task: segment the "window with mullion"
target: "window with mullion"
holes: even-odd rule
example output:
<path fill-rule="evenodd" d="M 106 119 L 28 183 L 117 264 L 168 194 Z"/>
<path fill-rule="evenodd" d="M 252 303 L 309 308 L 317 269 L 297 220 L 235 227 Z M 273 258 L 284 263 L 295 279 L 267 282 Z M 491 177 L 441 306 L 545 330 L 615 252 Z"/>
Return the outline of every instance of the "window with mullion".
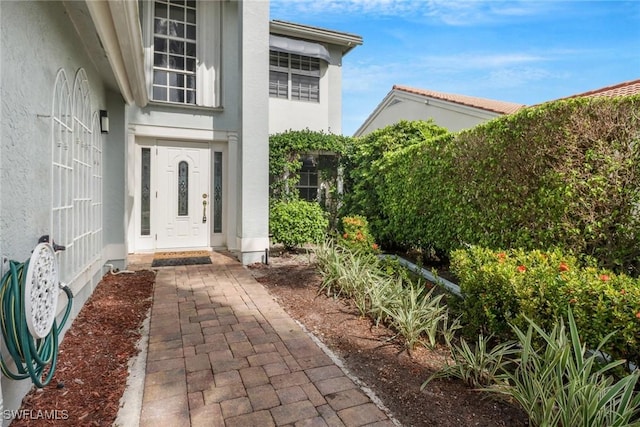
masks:
<path fill-rule="evenodd" d="M 153 100 L 160 101 L 189 104 L 196 104 L 196 1 L 164 0 L 156 0 L 154 4 L 154 44 L 153 67 Z"/>
<path fill-rule="evenodd" d="M 270 54 L 270 67 L 269 96 L 272 97 L 313 102 L 319 102 L 320 63 L 320 59 L 300 55 L 271 51 Z M 289 86 L 291 89 L 289 94 Z"/>

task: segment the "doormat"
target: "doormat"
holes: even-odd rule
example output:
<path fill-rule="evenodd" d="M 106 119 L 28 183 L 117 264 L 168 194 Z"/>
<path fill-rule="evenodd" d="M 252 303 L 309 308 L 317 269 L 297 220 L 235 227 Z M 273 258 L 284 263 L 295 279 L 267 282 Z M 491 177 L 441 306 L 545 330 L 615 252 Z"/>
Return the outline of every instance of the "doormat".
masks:
<path fill-rule="evenodd" d="M 177 258 L 195 257 L 199 257 L 210 256 L 212 252 L 205 250 L 195 250 L 193 251 L 178 251 L 156 252 L 154 254 L 154 259 Z"/>
<path fill-rule="evenodd" d="M 210 256 L 188 256 L 186 257 L 180 257 L 154 258 L 151 267 L 183 266 L 189 265 L 193 265 L 212 264 Z"/>

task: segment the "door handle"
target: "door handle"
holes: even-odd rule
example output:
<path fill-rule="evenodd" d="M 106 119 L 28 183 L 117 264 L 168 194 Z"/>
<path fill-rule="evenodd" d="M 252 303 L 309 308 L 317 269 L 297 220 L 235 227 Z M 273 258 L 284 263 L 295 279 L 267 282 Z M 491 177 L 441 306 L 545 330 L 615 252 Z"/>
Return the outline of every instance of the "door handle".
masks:
<path fill-rule="evenodd" d="M 206 200 L 208 196 L 206 193 L 203 193 L 202 198 L 203 196 L 203 202 L 202 200 L 203 208 L 203 217 L 202 222 L 205 223 L 207 222 L 206 211 L 207 200 Z"/>

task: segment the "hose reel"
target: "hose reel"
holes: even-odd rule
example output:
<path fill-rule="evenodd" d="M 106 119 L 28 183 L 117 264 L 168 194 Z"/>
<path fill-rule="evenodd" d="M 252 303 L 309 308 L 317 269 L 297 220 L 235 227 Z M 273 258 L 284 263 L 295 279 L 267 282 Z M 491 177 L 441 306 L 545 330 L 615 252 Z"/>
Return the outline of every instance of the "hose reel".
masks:
<path fill-rule="evenodd" d="M 56 253 L 66 248 L 49 242 L 48 236 L 43 236 L 27 261 L 23 263 L 9 260 L 9 270 L 4 275 L 0 283 L 0 327 L 8 352 L 16 366 L 15 371 L 11 370 L 0 353 L 0 368 L 3 374 L 12 379 L 19 380 L 30 378 L 37 387 L 41 388 L 48 384 L 53 376 L 57 360 L 59 335 L 70 314 L 73 295 L 69 288 L 59 282 L 59 271 Z M 56 321 L 58 298 L 60 288 L 64 291 L 68 298 L 67 306 L 59 327 Z M 49 368 L 44 379 L 42 377 L 47 367 Z"/>

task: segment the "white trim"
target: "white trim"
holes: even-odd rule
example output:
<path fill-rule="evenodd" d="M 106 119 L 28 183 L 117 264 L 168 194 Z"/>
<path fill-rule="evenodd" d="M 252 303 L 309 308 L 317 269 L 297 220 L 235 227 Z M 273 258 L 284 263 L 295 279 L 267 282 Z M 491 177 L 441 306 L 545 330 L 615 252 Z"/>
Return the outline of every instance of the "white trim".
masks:
<path fill-rule="evenodd" d="M 227 141 L 229 137 L 230 132 L 226 131 L 207 129 L 197 129 L 167 126 L 145 125 L 132 125 L 130 130 L 137 136 L 142 137 L 149 137 L 167 139 L 181 139 L 203 141 Z"/>
<path fill-rule="evenodd" d="M 144 70 L 143 59 L 141 55 L 142 45 L 142 40 L 135 28 L 139 26 L 139 18 L 137 2 L 117 2 L 87 1 L 86 5 L 108 59 L 124 100 L 129 105 L 135 102 L 139 107 L 144 107 L 148 101 L 144 74 L 140 74 L 140 70 Z M 124 31 L 127 37 L 118 37 L 118 31 Z"/>
<path fill-rule="evenodd" d="M 343 56 L 358 45 L 362 45 L 363 41 L 361 36 L 353 34 L 341 32 L 289 22 L 278 20 L 272 20 L 270 23 L 269 33 L 300 38 L 333 44 L 341 47 Z"/>
<path fill-rule="evenodd" d="M 144 68 L 144 55 L 138 5 L 138 2 L 134 1 L 114 2 L 112 1 L 108 3 L 112 15 L 115 28 L 127 75 L 136 104 L 143 108 L 148 103 L 149 99 L 147 95 L 146 86 L 146 78 Z"/>

